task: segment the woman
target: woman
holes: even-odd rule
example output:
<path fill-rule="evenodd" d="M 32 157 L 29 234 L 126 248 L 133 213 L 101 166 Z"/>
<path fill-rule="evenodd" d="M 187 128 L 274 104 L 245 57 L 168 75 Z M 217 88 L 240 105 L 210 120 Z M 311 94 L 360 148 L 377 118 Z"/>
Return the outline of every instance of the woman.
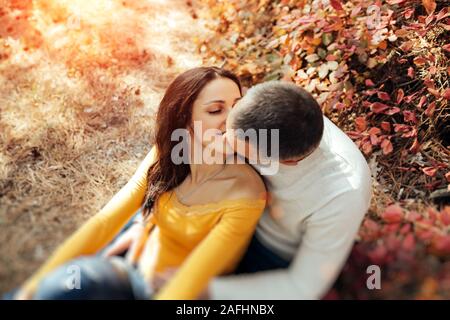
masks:
<path fill-rule="evenodd" d="M 132 178 L 109 202 L 98 214 L 93 217 L 59 247 L 43 266 L 25 283 L 18 294 L 18 298 L 53 298 L 47 293 L 55 290 L 55 279 L 60 282 L 63 273 L 61 265 L 81 266 L 81 271 L 104 270 L 94 275 L 97 282 L 87 290 L 94 292 L 108 281 L 114 282 L 117 274 L 128 279 L 137 295 L 142 298 L 148 290 L 147 285 L 160 274 L 177 267 L 177 273 L 152 297 L 159 299 L 197 299 L 212 277 L 233 271 L 242 256 L 265 206 L 266 191 L 261 177 L 247 164 L 223 164 L 187 163 L 175 164 L 171 156 L 172 151 L 179 141 L 171 141 L 171 134 L 178 129 L 187 129 L 192 141 L 200 142 L 201 150 L 205 150 L 212 142 L 199 139 L 209 128 L 224 133 L 227 114 L 242 95 L 240 83 L 236 76 L 225 70 L 214 67 L 200 67 L 182 73 L 168 87 L 158 109 L 156 129 L 155 145 L 140 165 Z M 137 210 L 142 208 L 146 232 L 142 234 L 141 245 L 135 252 L 136 269 L 119 257 L 107 258 L 91 257 L 109 243 Z M 202 132 L 193 132 L 194 125 L 198 120 L 202 125 Z M 195 150 L 189 142 L 189 157 L 191 161 Z M 94 294 L 82 297 L 89 298 L 100 297 Z M 123 298 L 120 294 L 110 298 Z M 120 286 L 125 282 L 121 282 L 114 287 Z"/>

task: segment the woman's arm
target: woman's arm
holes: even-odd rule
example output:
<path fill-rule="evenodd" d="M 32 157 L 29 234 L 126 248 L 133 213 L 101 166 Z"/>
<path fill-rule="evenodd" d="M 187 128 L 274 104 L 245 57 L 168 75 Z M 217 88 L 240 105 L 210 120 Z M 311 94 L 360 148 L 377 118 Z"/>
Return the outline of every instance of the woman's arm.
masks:
<path fill-rule="evenodd" d="M 84 255 L 90 255 L 95 253 L 109 243 L 130 218 L 141 206 L 144 198 L 147 184 L 147 171 L 156 158 L 156 151 L 154 146 L 147 155 L 127 184 L 95 215 L 91 218 L 83 225 L 69 238 L 61 245 L 57 249 L 51 256 L 27 282 L 23 286 L 19 295 L 28 296 L 35 291 L 36 287 L 45 275 L 57 267 L 74 258 Z"/>
<path fill-rule="evenodd" d="M 207 285 L 210 279 L 228 270 L 224 270 L 231 265 L 236 266 L 251 238 L 265 206 L 265 200 L 255 198 L 254 202 L 243 203 L 227 210 L 218 223 L 210 232 L 204 240 L 197 246 L 174 276 L 158 293 L 155 298 L 158 299 L 196 299 Z"/>

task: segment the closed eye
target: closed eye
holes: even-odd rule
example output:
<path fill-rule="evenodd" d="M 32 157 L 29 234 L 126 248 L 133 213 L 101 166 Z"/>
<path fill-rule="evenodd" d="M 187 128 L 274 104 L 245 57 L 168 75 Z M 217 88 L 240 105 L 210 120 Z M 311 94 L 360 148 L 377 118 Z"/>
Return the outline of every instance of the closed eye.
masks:
<path fill-rule="evenodd" d="M 210 111 L 207 113 L 212 114 L 218 114 L 223 110 L 221 109 L 217 109 L 219 110 Z"/>

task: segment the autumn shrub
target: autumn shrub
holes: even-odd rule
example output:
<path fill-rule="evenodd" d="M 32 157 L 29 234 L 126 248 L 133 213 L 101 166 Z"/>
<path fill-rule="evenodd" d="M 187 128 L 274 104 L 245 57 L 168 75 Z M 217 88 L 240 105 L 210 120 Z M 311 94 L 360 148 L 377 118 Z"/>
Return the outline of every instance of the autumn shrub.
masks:
<path fill-rule="evenodd" d="M 357 0 L 351 1 L 329 0 L 259 0 L 237 1 L 203 0 L 203 14 L 209 17 L 214 36 L 198 40 L 198 46 L 206 64 L 217 64 L 235 71 L 247 86 L 260 82 L 276 79 L 294 82 L 310 91 L 320 103 L 325 114 L 349 135 L 365 155 L 372 170 L 374 197 L 369 211 L 362 225 L 355 245 L 341 275 L 326 298 L 352 298 L 369 299 L 404 298 L 411 299 L 450 298 L 450 218 L 449 193 L 450 189 L 449 140 L 450 8 L 447 1 L 431 0 Z M 380 266 L 382 273 L 382 290 L 368 290 L 366 267 L 373 264 Z"/>

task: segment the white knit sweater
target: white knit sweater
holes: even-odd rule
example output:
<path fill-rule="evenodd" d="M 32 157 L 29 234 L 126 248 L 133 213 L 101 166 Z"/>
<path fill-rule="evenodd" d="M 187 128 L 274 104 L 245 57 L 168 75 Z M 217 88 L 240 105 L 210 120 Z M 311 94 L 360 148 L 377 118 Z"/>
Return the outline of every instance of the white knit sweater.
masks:
<path fill-rule="evenodd" d="M 319 147 L 310 155 L 295 166 L 281 165 L 277 174 L 265 177 L 268 188 L 274 199 L 274 206 L 266 209 L 257 227 L 256 236 L 265 246 L 283 258 L 293 260 L 289 268 L 248 274 L 219 277 L 214 279 L 209 286 L 212 299 L 318 299 L 326 292 L 336 279 L 349 253 L 362 220 L 369 206 L 371 195 L 371 175 L 366 160 L 351 139 L 328 119 L 324 116 L 324 134 Z"/>

